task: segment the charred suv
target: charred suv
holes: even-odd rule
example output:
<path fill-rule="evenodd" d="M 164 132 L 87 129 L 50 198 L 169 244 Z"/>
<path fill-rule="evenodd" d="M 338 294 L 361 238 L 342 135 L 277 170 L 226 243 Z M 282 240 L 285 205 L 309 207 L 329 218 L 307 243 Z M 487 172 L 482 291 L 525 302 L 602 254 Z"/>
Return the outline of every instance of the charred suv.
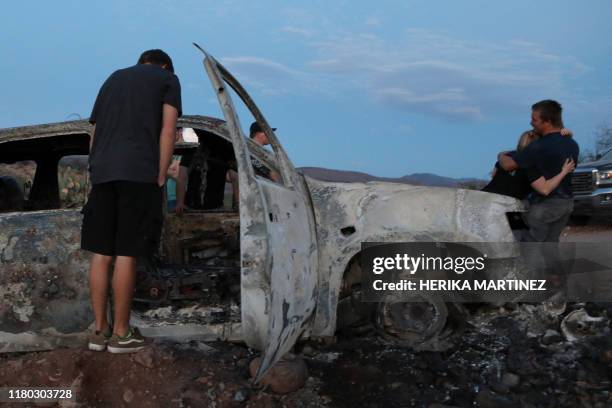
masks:
<path fill-rule="evenodd" d="M 507 197 L 475 191 L 382 183 L 334 183 L 315 180 L 298 173 L 263 115 L 239 82 L 210 55 L 205 55 L 204 66 L 224 115 L 224 120 L 201 116 L 183 116 L 177 125 L 194 130 L 198 141 L 177 144 L 176 154 L 194 153 L 190 169 L 189 189 L 195 188 L 201 205 L 179 216 L 167 210 L 160 246 L 154 258 L 141 260 L 132 319 L 145 335 L 167 338 L 242 341 L 263 352 L 260 375 L 292 348 L 298 339 L 333 336 L 337 327 L 354 321 L 354 315 L 348 312 L 359 308 L 360 263 L 361 242 L 385 242 L 434 241 L 491 243 L 490 258 L 508 259 L 515 255 L 500 243 L 516 242 L 507 215 L 522 211 L 521 202 Z M 0 130 L 0 170 L 4 171 L 4 197 L 13 194 L 13 198 L 0 215 L 0 352 L 38 350 L 80 343 L 91 323 L 87 276 L 89 255 L 79 249 L 82 209 L 89 185 L 85 168 L 77 164 L 88 154 L 90 127 L 86 120 Z M 417 345 L 441 333 L 446 320 L 445 303 L 427 299 L 424 303 L 377 305 L 382 328 L 392 335 Z M 233 101 L 243 103 L 267 134 L 273 148 L 269 151 L 245 137 Z M 231 167 L 237 170 L 239 188 L 238 209 L 227 200 L 226 174 Z M 279 174 L 281 179 L 275 182 L 255 172 L 253 160 Z M 20 178 L 19 169 L 31 177 L 25 183 Z M 78 193 L 66 195 L 71 188 Z"/>
<path fill-rule="evenodd" d="M 610 150 L 595 161 L 579 164 L 572 175 L 572 188 L 574 195 L 574 211 L 572 215 L 586 217 L 601 214 L 612 214 L 612 150 Z"/>

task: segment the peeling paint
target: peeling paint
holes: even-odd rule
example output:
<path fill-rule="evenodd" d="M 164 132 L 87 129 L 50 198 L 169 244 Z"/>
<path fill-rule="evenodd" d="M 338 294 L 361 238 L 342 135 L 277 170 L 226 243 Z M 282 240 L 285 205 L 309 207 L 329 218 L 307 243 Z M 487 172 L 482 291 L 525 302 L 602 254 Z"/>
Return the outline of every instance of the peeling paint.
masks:
<path fill-rule="evenodd" d="M 0 310 L 0 317 L 7 318 L 6 313 L 11 312 L 16 319 L 21 322 L 29 322 L 34 311 L 34 307 L 31 302 L 31 299 L 27 297 L 26 287 L 26 283 L 15 283 L 11 284 L 0 286 L 0 302 L 3 306 L 2 310 Z"/>

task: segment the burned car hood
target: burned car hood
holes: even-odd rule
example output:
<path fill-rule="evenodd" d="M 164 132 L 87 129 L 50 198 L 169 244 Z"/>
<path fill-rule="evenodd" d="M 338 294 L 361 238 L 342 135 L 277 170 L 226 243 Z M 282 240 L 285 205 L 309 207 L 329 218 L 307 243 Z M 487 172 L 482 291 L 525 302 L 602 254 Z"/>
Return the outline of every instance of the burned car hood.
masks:
<path fill-rule="evenodd" d="M 435 240 L 457 241 L 510 242 L 514 240 L 505 215 L 508 212 L 524 211 L 523 203 L 510 197 L 478 191 L 443 187 L 431 187 L 382 182 L 352 183 L 324 182 L 304 176 L 310 191 L 317 223 L 318 238 L 324 240 L 336 237 L 359 237 L 362 241 L 381 239 L 381 242 L 388 242 L 390 237 L 400 240 L 428 241 Z"/>

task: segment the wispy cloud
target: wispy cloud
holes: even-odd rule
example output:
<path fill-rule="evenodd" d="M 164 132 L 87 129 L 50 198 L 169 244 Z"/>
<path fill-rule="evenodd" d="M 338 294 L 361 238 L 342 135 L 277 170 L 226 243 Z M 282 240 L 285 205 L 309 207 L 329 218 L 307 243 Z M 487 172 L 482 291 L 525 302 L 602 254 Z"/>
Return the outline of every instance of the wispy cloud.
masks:
<path fill-rule="evenodd" d="M 420 29 L 408 29 L 399 35 L 383 37 L 369 32 L 333 31 L 316 26 L 297 24 L 282 26 L 281 32 L 293 34 L 292 39 L 313 55 L 309 60 L 286 63 L 256 56 L 236 56 L 221 59 L 244 82 L 268 95 L 307 94 L 311 93 L 362 94 L 364 98 L 393 109 L 445 118 L 451 120 L 478 121 L 501 115 L 523 111 L 536 99 L 571 97 L 567 86 L 568 80 L 589 71 L 589 67 L 579 61 L 544 48 L 536 42 L 519 38 L 503 43 L 470 40 L 458 38 L 452 34 Z M 365 26 L 372 28 L 382 23 L 376 16 L 366 19 Z"/>
<path fill-rule="evenodd" d="M 309 74 L 272 60 L 253 56 L 240 56 L 236 57 L 225 57 L 220 59 L 222 63 L 230 69 L 242 82 L 255 88 L 263 94 L 278 95 L 303 92 L 312 81 Z"/>
<path fill-rule="evenodd" d="M 305 28 L 292 26 L 286 26 L 281 28 L 281 31 L 287 33 L 294 34 L 306 37 L 310 37 L 313 35 L 313 31 Z"/>
<path fill-rule="evenodd" d="M 318 41 L 312 44 L 319 56 L 307 64 L 309 68 L 319 73 L 334 76 L 347 87 L 359 88 L 375 101 L 397 109 L 439 116 L 454 120 L 480 120 L 508 109 L 512 110 L 523 109 L 532 98 L 556 96 L 565 90 L 564 84 L 567 76 L 579 74 L 589 69 L 585 65 L 568 57 L 557 55 L 532 42 L 517 40 L 503 44 L 496 44 L 457 39 L 450 35 L 423 30 L 407 30 L 405 34 L 392 42 L 371 34 L 347 34 Z"/>

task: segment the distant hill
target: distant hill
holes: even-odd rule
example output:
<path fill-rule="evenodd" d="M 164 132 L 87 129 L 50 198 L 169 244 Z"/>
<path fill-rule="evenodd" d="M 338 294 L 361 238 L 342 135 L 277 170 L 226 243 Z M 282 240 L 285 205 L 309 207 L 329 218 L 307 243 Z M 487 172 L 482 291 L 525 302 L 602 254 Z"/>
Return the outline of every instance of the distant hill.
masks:
<path fill-rule="evenodd" d="M 391 182 L 416 185 L 451 187 L 467 187 L 480 188 L 486 185 L 487 181 L 473 178 L 451 178 L 429 173 L 416 173 L 396 178 L 380 177 L 361 172 L 330 169 L 315 167 L 302 167 L 298 169 L 308 176 L 322 181 L 341 182 L 365 182 L 374 181 Z"/>

